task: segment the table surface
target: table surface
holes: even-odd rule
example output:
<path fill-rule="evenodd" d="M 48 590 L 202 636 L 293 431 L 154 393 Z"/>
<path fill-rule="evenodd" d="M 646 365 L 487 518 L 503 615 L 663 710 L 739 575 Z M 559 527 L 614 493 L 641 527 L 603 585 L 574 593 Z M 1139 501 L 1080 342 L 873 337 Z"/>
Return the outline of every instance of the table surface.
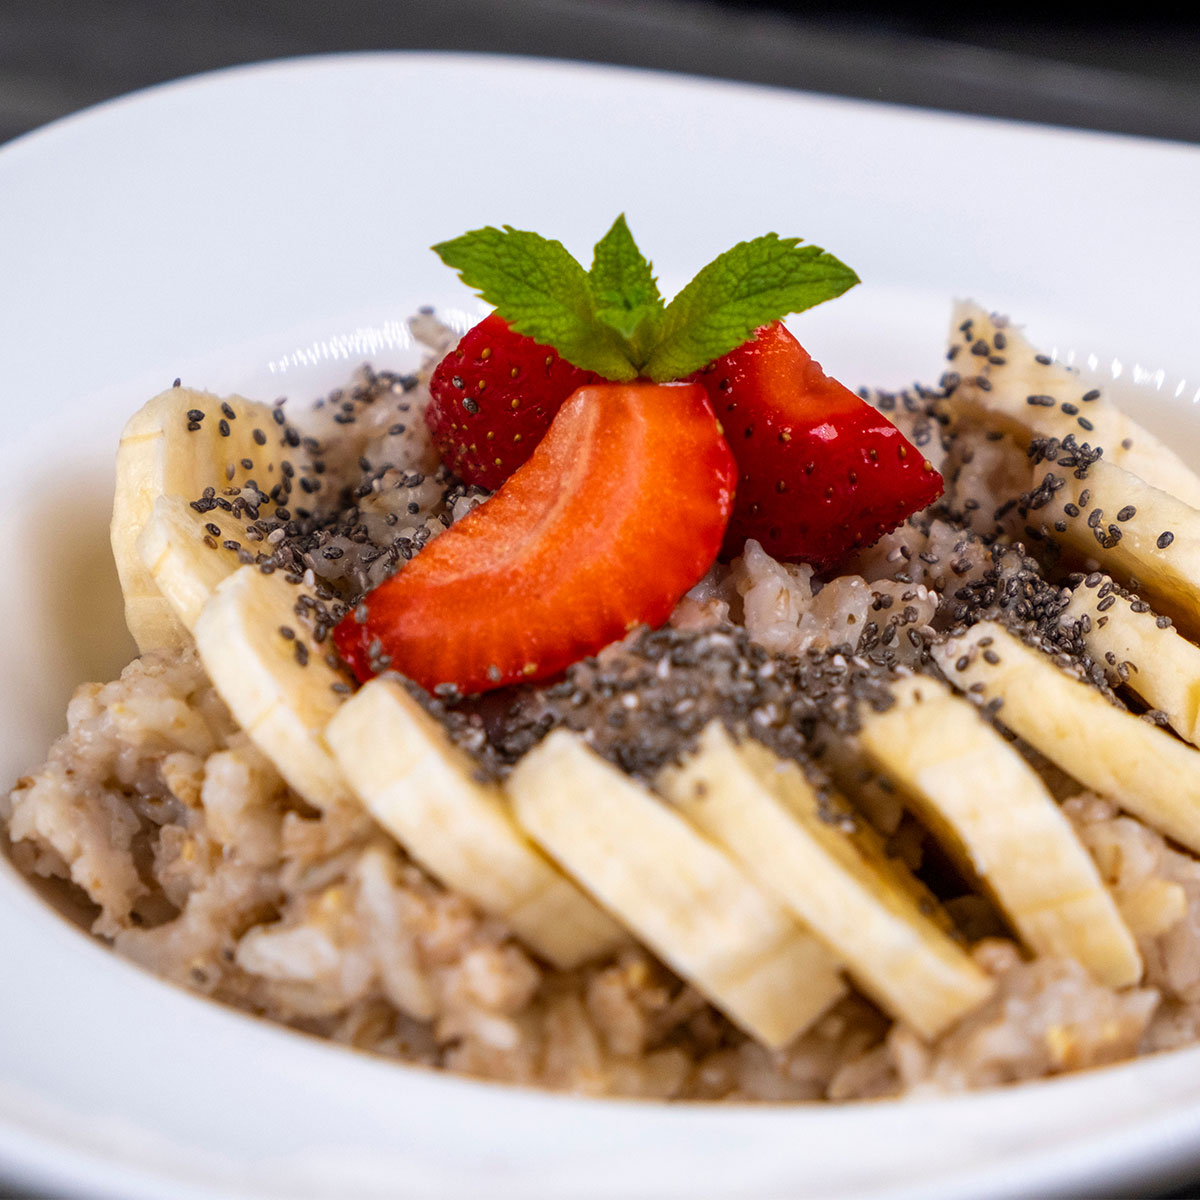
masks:
<path fill-rule="evenodd" d="M 662 69 L 961 112 L 1200 143 L 1200 13 L 1182 19 L 1142 6 L 1138 17 L 1081 20 L 1048 4 L 1006 6 L 1003 15 L 936 3 L 906 12 L 880 2 L 833 6 L 782 0 L 400 0 L 257 0 L 198 0 L 168 5 L 149 0 L 7 0 L 0 8 L 0 143 L 82 108 L 154 83 L 237 64 L 307 54 L 376 49 L 436 49 L 537 55 Z M 1162 1196 L 1200 1196 L 1200 1178 Z"/>

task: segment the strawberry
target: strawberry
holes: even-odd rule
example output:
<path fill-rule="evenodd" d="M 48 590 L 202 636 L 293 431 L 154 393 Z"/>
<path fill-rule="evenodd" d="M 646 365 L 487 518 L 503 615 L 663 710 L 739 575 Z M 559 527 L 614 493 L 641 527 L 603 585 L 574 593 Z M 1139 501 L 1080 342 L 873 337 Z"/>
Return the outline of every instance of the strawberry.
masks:
<path fill-rule="evenodd" d="M 462 480 L 494 490 L 527 460 L 563 402 L 579 387 L 599 381 L 600 376 L 571 365 L 554 349 L 514 332 L 495 312 L 471 329 L 435 369 L 430 380 L 431 398 L 425 416 L 443 460 Z"/>
<path fill-rule="evenodd" d="M 721 553 L 727 558 L 740 554 L 747 538 L 756 539 L 776 558 L 803 559 L 819 567 L 830 565 L 852 549 L 867 546 L 937 498 L 943 490 L 943 479 L 891 422 L 839 382 L 827 375 L 780 322 L 761 327 L 755 337 L 690 377 L 704 385 L 736 459 L 739 473 L 738 496 Z"/>
<path fill-rule="evenodd" d="M 695 384 L 600 384 L 579 389 L 560 409 L 532 456 L 491 496 L 366 597 L 365 608 L 347 616 L 333 631 L 335 645 L 361 680 L 388 665 L 430 690 L 449 683 L 464 694 L 549 677 L 622 636 L 639 623 L 662 624 L 682 594 L 701 578 L 716 557 L 732 507 L 736 468 L 703 388 Z"/>

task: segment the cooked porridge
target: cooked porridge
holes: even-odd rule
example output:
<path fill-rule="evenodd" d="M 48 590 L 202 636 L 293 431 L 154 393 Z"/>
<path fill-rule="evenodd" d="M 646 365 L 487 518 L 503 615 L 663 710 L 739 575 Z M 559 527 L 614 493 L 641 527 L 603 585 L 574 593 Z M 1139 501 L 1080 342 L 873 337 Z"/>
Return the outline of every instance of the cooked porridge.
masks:
<path fill-rule="evenodd" d="M 1200 1037 L 1200 789 L 1196 697 L 1200 678 L 1199 477 L 1080 375 L 1040 354 L 1006 319 L 960 304 L 938 386 L 863 394 L 864 420 L 937 496 L 899 517 L 883 507 L 835 554 L 812 524 L 806 558 L 783 546 L 792 531 L 756 527 L 721 483 L 712 504 L 641 525 L 667 576 L 692 530 L 714 529 L 711 551 L 658 619 L 640 619 L 559 662 L 550 636 L 506 666 L 488 645 L 476 675 L 429 676 L 438 654 L 469 654 L 513 605 L 541 603 L 578 552 L 567 535 L 528 595 L 520 574 L 545 548 L 505 533 L 536 502 L 535 472 L 588 473 L 610 450 L 585 424 L 608 398 L 568 376 L 576 440 L 557 443 L 560 416 L 526 463 L 439 438 L 439 385 L 474 417 L 459 338 L 425 311 L 412 324 L 431 354 L 412 376 L 368 369 L 309 410 L 171 388 L 131 420 L 121 447 L 113 537 L 131 627 L 143 651 L 114 682 L 81 686 L 47 760 L 0 801 L 15 864 L 68 890 L 113 950 L 180 985 L 284 1024 L 376 1053 L 480 1077 L 587 1094 L 701 1100 L 841 1100 L 994 1086 L 1178 1047 Z M 473 594 L 429 593 L 454 614 L 455 647 L 397 632 L 384 589 L 408 576 L 409 597 L 450 561 Z M 672 403 L 696 405 L 671 436 L 733 438 L 742 415 L 727 391 L 752 385 L 719 358 L 715 375 L 668 387 Z M 623 496 L 591 490 L 583 507 L 565 484 L 537 525 L 632 539 Z M 620 404 L 658 403 L 648 384 L 633 383 Z M 669 477 L 648 434 L 637 451 Z M 606 560 L 596 578 L 627 586 Z M 505 502 L 507 527 L 485 522 Z"/>

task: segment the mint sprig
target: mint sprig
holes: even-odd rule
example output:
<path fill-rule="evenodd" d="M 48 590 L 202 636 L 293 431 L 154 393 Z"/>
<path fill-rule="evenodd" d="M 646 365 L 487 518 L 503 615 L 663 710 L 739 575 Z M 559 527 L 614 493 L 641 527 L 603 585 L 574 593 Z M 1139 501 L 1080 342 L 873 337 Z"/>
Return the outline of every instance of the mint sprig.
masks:
<path fill-rule="evenodd" d="M 657 341 L 664 313 L 664 303 L 650 264 L 639 251 L 622 213 L 594 249 L 593 262 L 588 278 L 596 307 L 597 318 L 623 338 L 632 363 L 639 367 L 647 361 Z"/>
<path fill-rule="evenodd" d="M 857 275 L 833 256 L 816 246 L 801 246 L 798 238 L 780 238 L 773 233 L 734 246 L 703 268 L 666 309 L 659 338 L 644 367 L 648 377 L 657 381 L 683 377 L 746 341 L 757 328 L 790 313 L 798 313 L 843 293 L 859 281 Z"/>
<path fill-rule="evenodd" d="M 560 242 L 506 226 L 501 229 L 486 227 L 432 247 L 447 265 L 458 269 L 462 281 L 479 292 L 517 332 L 554 347 L 570 363 L 615 381 L 626 381 L 637 377 L 637 365 L 631 361 L 621 336 L 598 319 L 596 303 L 587 273 Z"/>
<path fill-rule="evenodd" d="M 586 272 L 561 243 L 510 226 L 484 227 L 432 248 L 518 332 L 556 349 L 567 361 L 617 382 L 642 377 L 658 382 L 683 378 L 746 342 L 756 328 L 838 296 L 860 281 L 854 272 L 823 249 L 772 233 L 738 244 L 707 265 L 668 305 L 663 301 L 649 261 L 641 254 L 622 214 L 596 245 L 591 270 Z"/>

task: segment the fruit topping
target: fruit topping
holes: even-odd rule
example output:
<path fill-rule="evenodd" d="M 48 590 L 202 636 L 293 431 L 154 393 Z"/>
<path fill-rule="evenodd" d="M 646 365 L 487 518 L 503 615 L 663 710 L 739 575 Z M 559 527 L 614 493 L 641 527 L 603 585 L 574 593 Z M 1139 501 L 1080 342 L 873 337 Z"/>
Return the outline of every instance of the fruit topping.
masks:
<path fill-rule="evenodd" d="M 435 369 L 429 382 L 431 400 L 424 412 L 443 462 L 464 481 L 494 490 L 528 458 L 565 400 L 580 387 L 600 380 L 599 376 L 571 365 L 556 350 L 513 331 L 500 315 L 494 312 L 468 332 Z"/>
<path fill-rule="evenodd" d="M 562 406 L 534 453 L 490 499 L 459 521 L 374 592 L 334 630 L 335 645 L 361 680 L 390 666 L 433 692 L 449 685 L 463 694 L 549 677 L 622 636 L 638 624 L 662 624 L 682 594 L 705 574 L 717 554 L 732 508 L 736 468 L 702 386 L 640 383 L 582 387 Z"/>
<path fill-rule="evenodd" d="M 943 490 L 942 478 L 898 429 L 873 407 L 823 371 L 781 322 L 760 328 L 756 336 L 692 377 L 705 386 L 739 467 L 738 497 L 723 548 L 726 556 L 740 555 L 747 539 L 756 539 L 776 558 L 802 559 L 820 567 L 829 565 L 853 549 L 868 545 L 935 500 Z"/>
<path fill-rule="evenodd" d="M 856 274 L 823 249 L 771 234 L 740 243 L 708 264 L 667 304 L 622 215 L 596 245 L 588 271 L 560 243 L 511 227 L 478 229 L 432 248 L 497 310 L 469 332 L 433 372 L 427 421 L 446 465 L 468 482 L 499 490 L 377 589 L 338 626 L 334 641 L 360 680 L 390 666 L 429 689 L 450 687 L 464 694 L 552 676 L 642 624 L 660 625 L 723 548 L 730 557 L 755 537 L 774 555 L 828 565 L 856 546 L 866 546 L 942 493 L 942 479 L 890 422 L 818 367 L 778 320 L 840 294 L 858 282 Z"/>

